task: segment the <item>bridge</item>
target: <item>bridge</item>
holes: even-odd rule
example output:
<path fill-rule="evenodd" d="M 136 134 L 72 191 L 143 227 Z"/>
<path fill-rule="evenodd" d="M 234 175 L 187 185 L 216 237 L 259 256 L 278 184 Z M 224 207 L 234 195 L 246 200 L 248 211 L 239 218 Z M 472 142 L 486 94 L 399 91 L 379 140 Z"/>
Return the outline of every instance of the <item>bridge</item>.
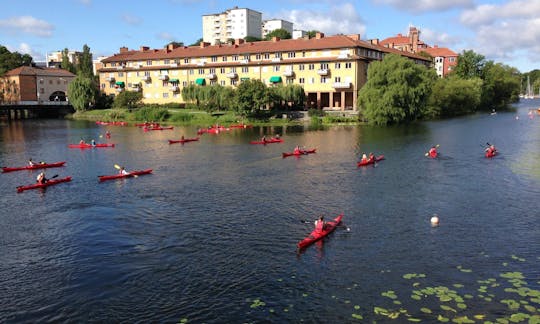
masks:
<path fill-rule="evenodd" d="M 72 105 L 66 101 L 49 101 L 45 102 L 31 101 L 21 101 L 16 103 L 0 104 L 0 118 L 7 118 L 8 120 L 17 119 L 40 118 L 54 118 L 64 116 L 75 111 Z"/>

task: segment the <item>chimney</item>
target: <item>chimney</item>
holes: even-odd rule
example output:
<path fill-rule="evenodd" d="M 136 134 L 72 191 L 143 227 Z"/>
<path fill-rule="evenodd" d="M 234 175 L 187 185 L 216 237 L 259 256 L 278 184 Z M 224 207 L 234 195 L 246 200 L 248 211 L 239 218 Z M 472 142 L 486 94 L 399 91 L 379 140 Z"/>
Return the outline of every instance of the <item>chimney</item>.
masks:
<path fill-rule="evenodd" d="M 316 39 L 320 39 L 324 38 L 324 33 L 320 32 L 317 32 L 316 35 L 315 39 L 316 37 Z"/>
<path fill-rule="evenodd" d="M 370 43 L 374 45 L 379 45 L 379 39 L 377 38 L 373 39 L 372 40 L 371 38 Z"/>
<path fill-rule="evenodd" d="M 208 42 L 200 42 L 200 48 L 204 48 L 210 46 L 210 43 Z"/>
<path fill-rule="evenodd" d="M 350 34 L 352 35 L 348 35 L 346 36 L 353 40 L 358 41 L 361 39 L 360 36 L 360 34 Z"/>
<path fill-rule="evenodd" d="M 276 36 L 275 36 L 273 37 L 272 38 L 272 42 L 276 42 L 280 41 L 280 38 Z"/>
<path fill-rule="evenodd" d="M 171 51 L 178 47 L 177 45 L 173 44 L 168 44 L 166 48 L 168 51 Z"/>
<path fill-rule="evenodd" d="M 236 39 L 235 40 L 235 45 L 239 45 L 244 43 L 244 39 L 240 38 Z"/>
<path fill-rule="evenodd" d="M 120 47 L 120 53 L 125 53 L 129 51 L 128 47 L 122 46 L 124 47 Z"/>
<path fill-rule="evenodd" d="M 398 33 L 397 37 L 402 37 L 402 34 L 400 33 Z"/>
<path fill-rule="evenodd" d="M 149 47 L 147 46 L 141 46 L 140 49 L 140 51 L 145 51 L 149 50 Z"/>

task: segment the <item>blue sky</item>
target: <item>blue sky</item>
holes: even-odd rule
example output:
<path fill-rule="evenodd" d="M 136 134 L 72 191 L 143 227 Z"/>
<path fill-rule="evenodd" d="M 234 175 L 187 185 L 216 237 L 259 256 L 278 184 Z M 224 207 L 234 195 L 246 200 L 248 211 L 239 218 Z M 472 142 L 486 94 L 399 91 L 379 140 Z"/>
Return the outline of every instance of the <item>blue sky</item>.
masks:
<path fill-rule="evenodd" d="M 121 46 L 137 49 L 143 45 L 153 48 L 161 48 L 171 41 L 184 42 L 187 46 L 202 37 L 202 15 L 220 13 L 235 6 L 252 9 L 261 12 L 264 19 L 282 19 L 294 22 L 294 29 L 319 30 L 327 35 L 340 34 L 360 34 L 362 39 L 384 38 L 407 33 L 409 26 L 414 26 L 421 30 L 420 38 L 429 45 L 449 48 L 458 53 L 464 50 L 473 50 L 491 60 L 513 66 L 524 72 L 540 68 L 540 0 L 362 0 L 358 1 L 304 0 L 243 1 L 157 0 L 108 1 L 104 0 L 4 0 L 0 16 L 0 45 L 6 46 L 9 50 L 32 55 L 35 61 L 43 61 L 47 52 L 65 49 L 81 50 L 85 43 L 89 46 L 94 56 L 108 56 L 118 52 Z"/>

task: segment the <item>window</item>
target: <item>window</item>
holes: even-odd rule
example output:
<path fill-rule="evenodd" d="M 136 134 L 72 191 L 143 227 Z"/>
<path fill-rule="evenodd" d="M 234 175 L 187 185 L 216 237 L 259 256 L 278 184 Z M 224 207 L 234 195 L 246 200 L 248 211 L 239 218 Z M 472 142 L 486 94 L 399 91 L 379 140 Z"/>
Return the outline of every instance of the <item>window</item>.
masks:
<path fill-rule="evenodd" d="M 51 78 L 49 81 L 50 86 L 51 85 L 53 84 L 53 80 Z M 119 75 L 120 77 L 120 74 Z"/>
<path fill-rule="evenodd" d="M 242 73 L 248 73 L 249 71 L 249 67 L 242 67 Z"/>
<path fill-rule="evenodd" d="M 280 70 L 280 66 L 273 66 L 273 71 L 275 72 L 279 72 Z"/>
<path fill-rule="evenodd" d="M 194 75 L 194 70 L 192 69 L 189 70 L 189 75 Z"/>
<path fill-rule="evenodd" d="M 293 84 L 294 83 L 294 79 L 292 78 L 287 78 L 286 80 L 286 84 Z"/>
<path fill-rule="evenodd" d="M 165 92 L 161 95 L 163 95 L 163 98 L 168 98 L 169 97 L 169 93 L 167 92 Z"/>
<path fill-rule="evenodd" d="M 304 64 L 300 64 L 299 66 L 299 70 L 302 71 L 306 68 L 305 67 Z"/>
<path fill-rule="evenodd" d="M 320 65 L 320 69 L 328 69 L 328 63 L 321 63 Z"/>
<path fill-rule="evenodd" d="M 256 60 L 261 60 L 261 54 L 256 54 Z"/>
<path fill-rule="evenodd" d="M 336 62 L 334 68 L 336 69 L 340 69 L 341 63 L 337 62 L 337 64 Z"/>
<path fill-rule="evenodd" d="M 151 66 L 152 65 L 152 61 L 151 60 L 147 60 L 146 63 L 147 66 Z"/>
<path fill-rule="evenodd" d="M 235 85 L 237 84 L 237 79 L 230 79 L 230 85 L 234 86 Z"/>
<path fill-rule="evenodd" d="M 309 64 L 308 67 L 309 70 L 314 70 L 314 64 Z"/>
<path fill-rule="evenodd" d="M 282 53 L 280 52 L 276 52 L 274 55 L 275 58 L 281 58 L 282 57 Z"/>
<path fill-rule="evenodd" d="M 211 80 L 210 83 L 210 85 L 215 85 L 218 83 L 214 80 Z"/>
<path fill-rule="evenodd" d="M 225 80 L 221 80 L 220 83 L 221 86 L 226 86 L 226 84 Z"/>
<path fill-rule="evenodd" d="M 150 77 L 150 71 L 145 71 L 144 74 L 146 77 Z"/>
<path fill-rule="evenodd" d="M 124 73 L 122 72 L 118 72 L 118 76 L 119 78 L 124 76 Z"/>
<path fill-rule="evenodd" d="M 214 68 L 210 68 L 209 71 L 210 74 L 215 74 L 216 73 L 216 69 Z"/>
<path fill-rule="evenodd" d="M 187 87 L 188 84 L 187 81 L 183 81 L 182 83 L 183 87 Z"/>
<path fill-rule="evenodd" d="M 189 59 L 187 58 L 185 58 L 184 61 L 185 64 L 189 64 Z"/>
<path fill-rule="evenodd" d="M 350 69 L 352 67 L 352 63 L 351 62 L 347 62 L 346 61 L 345 66 L 346 69 Z"/>
<path fill-rule="evenodd" d="M 290 52 L 286 55 L 288 55 L 288 58 L 295 58 L 295 52 Z"/>
<path fill-rule="evenodd" d="M 204 75 L 205 74 L 205 70 L 203 69 L 198 69 L 198 74 L 200 75 Z"/>
<path fill-rule="evenodd" d="M 265 53 L 263 56 L 264 59 L 269 59 L 270 58 L 270 54 L 269 53 Z"/>
<path fill-rule="evenodd" d="M 325 82 L 326 84 L 327 78 L 325 76 L 321 76 L 320 81 L 320 83 L 324 84 Z"/>
<path fill-rule="evenodd" d="M 167 81 L 163 81 L 162 84 L 163 87 L 167 87 L 169 84 L 169 82 Z"/>
<path fill-rule="evenodd" d="M 44 82 L 43 78 L 42 80 L 41 78 L 39 81 L 40 84 L 43 84 Z"/>
<path fill-rule="evenodd" d="M 220 73 L 223 74 L 225 73 L 225 68 L 220 68 Z"/>
<path fill-rule="evenodd" d="M 243 58 L 245 59 L 243 60 L 249 60 L 250 59 L 250 55 L 249 54 L 245 54 Z"/>
<path fill-rule="evenodd" d="M 238 55 L 233 55 L 232 59 L 234 60 L 232 61 L 238 61 Z"/>
<path fill-rule="evenodd" d="M 231 67 L 230 70 L 231 73 L 235 73 L 236 71 L 236 67 Z"/>
<path fill-rule="evenodd" d="M 222 62 L 227 62 L 227 56 L 223 56 L 222 58 Z"/>
<path fill-rule="evenodd" d="M 165 66 L 166 65 L 170 64 L 170 60 L 169 59 L 165 59 L 164 62 Z"/>
<path fill-rule="evenodd" d="M 341 78 L 339 77 L 335 77 L 334 82 L 338 83 L 341 82 Z"/>
<path fill-rule="evenodd" d="M 215 56 L 212 56 L 211 58 L 211 62 L 217 62 L 218 60 L 219 59 Z"/>

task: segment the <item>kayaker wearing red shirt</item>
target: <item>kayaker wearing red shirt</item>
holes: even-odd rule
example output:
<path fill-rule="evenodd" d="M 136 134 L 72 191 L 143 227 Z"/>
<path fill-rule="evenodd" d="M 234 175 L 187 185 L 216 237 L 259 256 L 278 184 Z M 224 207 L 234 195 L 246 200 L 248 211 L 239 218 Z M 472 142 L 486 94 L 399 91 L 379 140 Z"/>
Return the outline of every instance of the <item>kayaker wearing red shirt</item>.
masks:
<path fill-rule="evenodd" d="M 45 172 L 40 172 L 42 173 L 38 174 L 37 179 L 36 177 L 37 183 L 42 184 L 46 183 L 48 180 L 45 176 Z"/>
<path fill-rule="evenodd" d="M 497 151 L 497 150 L 494 145 L 491 145 L 484 150 L 490 155 L 494 155 Z"/>
<path fill-rule="evenodd" d="M 369 162 L 375 162 L 375 157 L 373 153 L 370 153 L 369 156 Z"/>
<path fill-rule="evenodd" d="M 324 216 L 320 216 L 320 218 L 319 219 L 315 221 L 315 231 L 318 232 L 323 232 L 325 224 L 324 220 Z"/>
<path fill-rule="evenodd" d="M 368 158 L 366 154 L 364 152 L 362 155 L 361 161 L 362 163 L 366 163 L 368 162 Z"/>
<path fill-rule="evenodd" d="M 293 151 L 295 155 L 301 154 L 302 153 L 299 146 L 297 145 L 294 150 L 295 151 Z"/>
<path fill-rule="evenodd" d="M 432 158 L 433 158 L 437 157 L 437 153 L 438 154 L 435 146 L 432 146 L 428 153 L 430 154 L 428 155 Z"/>

